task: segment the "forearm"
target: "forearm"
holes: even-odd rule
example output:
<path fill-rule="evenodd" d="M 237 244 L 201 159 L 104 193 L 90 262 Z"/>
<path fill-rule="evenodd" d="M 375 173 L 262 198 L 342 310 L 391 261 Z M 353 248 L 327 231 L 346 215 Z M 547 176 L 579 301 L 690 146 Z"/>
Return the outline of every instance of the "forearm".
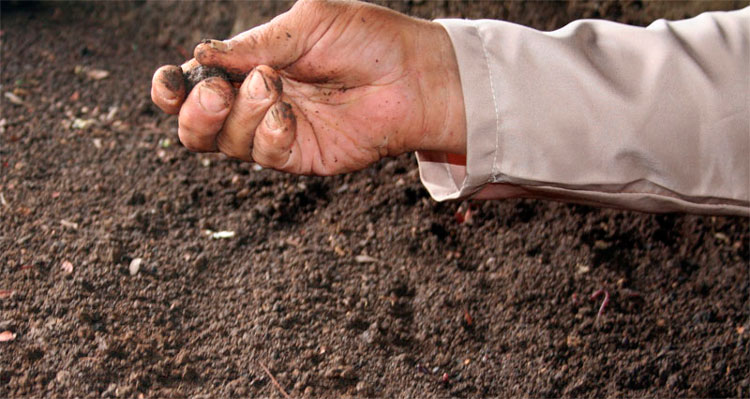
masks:
<path fill-rule="evenodd" d="M 440 153 L 419 153 L 424 182 L 436 198 L 527 196 L 558 199 L 648 211 L 748 214 L 750 183 L 750 130 L 748 119 L 748 66 L 750 62 L 750 8 L 739 12 L 706 14 L 690 20 L 675 22 L 658 21 L 645 29 L 602 21 L 579 21 L 554 32 L 541 32 L 509 23 L 494 21 L 442 21 L 452 38 L 457 55 L 466 110 L 467 138 L 467 157 L 465 165 Z"/>

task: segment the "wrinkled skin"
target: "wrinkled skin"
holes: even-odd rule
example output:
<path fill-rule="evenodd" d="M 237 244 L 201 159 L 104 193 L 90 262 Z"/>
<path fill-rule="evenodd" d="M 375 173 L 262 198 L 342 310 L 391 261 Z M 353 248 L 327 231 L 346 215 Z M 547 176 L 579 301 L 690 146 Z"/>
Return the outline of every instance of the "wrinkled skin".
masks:
<path fill-rule="evenodd" d="M 463 100 L 455 56 L 448 35 L 440 25 L 408 17 L 384 8 L 362 3 L 303 0 L 270 22 L 225 41 L 205 41 L 196 47 L 193 59 L 180 66 L 163 66 L 155 72 L 152 84 L 152 100 L 165 112 L 179 115 L 179 138 L 192 151 L 220 151 L 234 158 L 256 162 L 265 167 L 300 174 L 330 175 L 362 169 L 383 157 L 418 150 L 464 154 L 466 132 Z M 238 88 L 220 77 L 212 77 L 202 81 L 187 95 L 182 75 L 199 65 L 222 68 L 234 76 L 248 75 Z"/>

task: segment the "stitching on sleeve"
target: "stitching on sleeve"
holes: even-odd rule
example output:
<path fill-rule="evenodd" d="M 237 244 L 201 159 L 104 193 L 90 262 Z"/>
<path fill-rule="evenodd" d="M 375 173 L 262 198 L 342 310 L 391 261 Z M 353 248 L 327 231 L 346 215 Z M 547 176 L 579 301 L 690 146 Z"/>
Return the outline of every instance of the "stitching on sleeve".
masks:
<path fill-rule="evenodd" d="M 441 163 L 444 168 L 447 175 L 452 186 L 455 187 L 455 190 L 451 190 L 454 193 L 459 193 L 463 192 L 463 190 L 466 184 L 466 178 L 463 179 L 460 187 L 456 182 L 455 177 L 452 172 L 449 164 L 446 158 L 443 154 L 443 158 Z M 448 187 L 449 191 L 450 187 Z"/>
<path fill-rule="evenodd" d="M 499 146 L 499 131 L 500 129 L 499 124 L 500 122 L 499 117 L 498 104 L 495 92 L 493 76 L 492 75 L 492 69 L 489 62 L 489 58 L 486 46 L 478 28 L 477 33 L 480 41 L 489 75 L 490 83 L 490 87 L 492 94 L 496 122 L 495 141 L 495 147 L 493 157 L 492 170 L 491 175 L 486 181 L 494 181 L 494 179 L 497 174 L 497 158 Z"/>

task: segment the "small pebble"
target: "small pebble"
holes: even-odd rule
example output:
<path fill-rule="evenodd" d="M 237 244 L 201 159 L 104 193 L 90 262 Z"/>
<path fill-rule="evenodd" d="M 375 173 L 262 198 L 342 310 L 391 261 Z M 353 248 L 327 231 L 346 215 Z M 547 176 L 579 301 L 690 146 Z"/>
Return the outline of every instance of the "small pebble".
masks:
<path fill-rule="evenodd" d="M 101 396 L 102 398 L 113 397 L 115 396 L 115 392 L 117 388 L 117 385 L 113 383 L 108 386 L 108 387 L 102 394 Z"/>
<path fill-rule="evenodd" d="M 70 274 L 72 273 L 74 268 L 72 263 L 71 262 L 66 260 L 67 261 L 63 261 L 61 267 L 64 273 L 66 274 Z"/>
<path fill-rule="evenodd" d="M 358 382 L 355 388 L 357 393 L 363 396 L 371 396 L 372 394 L 372 390 L 368 384 L 364 381 L 359 381 L 361 382 Z"/>
<path fill-rule="evenodd" d="M 136 258 L 131 261 L 131 262 L 129 266 L 129 271 L 131 276 L 138 274 L 141 264 L 143 260 L 142 258 Z"/>
<path fill-rule="evenodd" d="M 375 343 L 379 334 L 379 330 L 377 328 L 377 323 L 373 323 L 367 330 L 360 334 L 359 338 L 366 344 L 371 345 Z"/>
<path fill-rule="evenodd" d="M 55 379 L 58 383 L 62 385 L 66 385 L 70 379 L 71 374 L 69 371 L 65 370 L 60 370 L 56 375 Z"/>
<path fill-rule="evenodd" d="M 23 105 L 25 104 L 23 100 L 12 92 L 5 92 L 4 95 L 12 104 L 17 105 Z"/>
<path fill-rule="evenodd" d="M 376 262 L 379 260 L 375 258 L 367 255 L 361 254 L 363 255 L 357 255 L 354 260 L 358 263 L 371 263 Z"/>
<path fill-rule="evenodd" d="M 355 371 L 352 367 L 348 366 L 342 370 L 339 376 L 342 379 L 351 380 L 355 380 L 357 379 L 357 375 Z"/>

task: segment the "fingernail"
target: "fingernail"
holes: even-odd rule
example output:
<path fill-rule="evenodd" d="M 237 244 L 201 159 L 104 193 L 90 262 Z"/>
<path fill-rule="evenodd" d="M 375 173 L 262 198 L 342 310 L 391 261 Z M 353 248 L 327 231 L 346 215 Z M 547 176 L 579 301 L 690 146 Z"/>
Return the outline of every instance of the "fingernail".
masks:
<path fill-rule="evenodd" d="M 175 93 L 169 89 L 165 87 L 156 85 L 156 89 L 157 95 L 167 101 L 172 102 L 178 99 Z"/>
<path fill-rule="evenodd" d="M 248 94 L 251 99 L 261 100 L 269 97 L 269 88 L 261 72 L 254 70 L 248 84 Z"/>
<path fill-rule="evenodd" d="M 211 113 L 217 113 L 224 110 L 227 106 L 226 100 L 224 99 L 222 95 L 218 93 L 210 87 L 204 84 L 205 85 L 200 85 L 199 98 L 198 97 L 199 103 L 204 110 Z"/>
<path fill-rule="evenodd" d="M 170 91 L 175 92 L 181 89 L 184 85 L 184 81 L 185 77 L 180 67 L 175 65 L 162 68 L 161 81 L 164 87 Z"/>
<path fill-rule="evenodd" d="M 226 42 L 217 40 L 210 39 L 212 40 L 204 40 L 203 43 L 208 44 L 211 49 L 221 52 L 225 52 L 229 50 L 229 46 Z"/>
<path fill-rule="evenodd" d="M 278 130 L 282 126 L 281 121 L 281 113 L 278 104 L 276 104 L 270 109 L 269 114 L 265 119 L 265 122 L 269 130 Z"/>

